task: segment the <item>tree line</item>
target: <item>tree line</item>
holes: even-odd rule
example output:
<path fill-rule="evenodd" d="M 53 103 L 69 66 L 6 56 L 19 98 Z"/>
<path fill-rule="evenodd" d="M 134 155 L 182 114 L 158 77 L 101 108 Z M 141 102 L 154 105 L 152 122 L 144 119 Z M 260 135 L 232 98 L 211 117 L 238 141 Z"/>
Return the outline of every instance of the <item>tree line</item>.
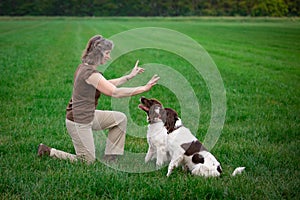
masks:
<path fill-rule="evenodd" d="M 269 16 L 273 17 L 292 16 L 299 16 L 300 0 L 124 0 L 43 0 L 2 0 L 0 3 L 0 15 L 5 16 Z"/>

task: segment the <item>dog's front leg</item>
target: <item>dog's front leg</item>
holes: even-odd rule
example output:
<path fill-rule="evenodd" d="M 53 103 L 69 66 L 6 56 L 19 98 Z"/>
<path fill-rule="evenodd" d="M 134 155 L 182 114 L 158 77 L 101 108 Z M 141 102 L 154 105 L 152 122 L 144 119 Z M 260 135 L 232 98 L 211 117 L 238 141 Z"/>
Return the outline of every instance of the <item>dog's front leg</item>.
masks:
<path fill-rule="evenodd" d="M 171 172 L 172 174 L 173 169 L 174 169 L 180 165 L 183 161 L 183 155 L 180 155 L 180 156 L 173 160 L 172 159 L 168 167 L 168 171 L 167 176 L 170 176 Z"/>
<path fill-rule="evenodd" d="M 157 150 L 157 158 L 156 165 L 158 168 L 162 166 L 164 163 L 168 161 L 168 157 L 167 152 L 165 147 L 158 147 Z"/>
<path fill-rule="evenodd" d="M 148 151 L 145 157 L 145 163 L 149 162 L 152 158 L 154 153 L 154 151 L 153 147 L 149 146 Z"/>

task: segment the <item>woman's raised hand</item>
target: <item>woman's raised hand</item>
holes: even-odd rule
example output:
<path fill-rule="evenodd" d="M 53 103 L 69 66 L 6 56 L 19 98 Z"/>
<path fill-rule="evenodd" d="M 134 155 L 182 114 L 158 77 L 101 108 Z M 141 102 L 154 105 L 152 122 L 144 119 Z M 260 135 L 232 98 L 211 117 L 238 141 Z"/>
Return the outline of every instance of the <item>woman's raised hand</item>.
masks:
<path fill-rule="evenodd" d="M 139 60 L 137 60 L 135 65 L 130 74 L 129 75 L 129 79 L 131 79 L 137 75 L 138 74 L 140 74 L 144 72 L 144 68 L 142 68 L 138 66 Z"/>

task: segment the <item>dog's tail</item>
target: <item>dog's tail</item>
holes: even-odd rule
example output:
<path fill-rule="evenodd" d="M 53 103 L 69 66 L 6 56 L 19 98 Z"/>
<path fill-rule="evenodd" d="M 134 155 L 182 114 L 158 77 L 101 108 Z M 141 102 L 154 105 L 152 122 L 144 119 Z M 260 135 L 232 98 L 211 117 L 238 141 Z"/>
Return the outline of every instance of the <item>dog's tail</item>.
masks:
<path fill-rule="evenodd" d="M 245 167 L 238 167 L 233 171 L 232 176 L 234 176 L 238 174 L 241 174 L 245 169 Z"/>

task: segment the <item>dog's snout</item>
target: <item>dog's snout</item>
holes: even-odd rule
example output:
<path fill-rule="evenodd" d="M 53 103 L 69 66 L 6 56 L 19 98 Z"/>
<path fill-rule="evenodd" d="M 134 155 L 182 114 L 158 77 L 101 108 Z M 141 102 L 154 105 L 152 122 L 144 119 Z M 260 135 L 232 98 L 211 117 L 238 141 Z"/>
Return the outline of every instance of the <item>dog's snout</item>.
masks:
<path fill-rule="evenodd" d="M 217 171 L 221 174 L 222 173 L 222 169 L 220 165 L 217 167 Z"/>

